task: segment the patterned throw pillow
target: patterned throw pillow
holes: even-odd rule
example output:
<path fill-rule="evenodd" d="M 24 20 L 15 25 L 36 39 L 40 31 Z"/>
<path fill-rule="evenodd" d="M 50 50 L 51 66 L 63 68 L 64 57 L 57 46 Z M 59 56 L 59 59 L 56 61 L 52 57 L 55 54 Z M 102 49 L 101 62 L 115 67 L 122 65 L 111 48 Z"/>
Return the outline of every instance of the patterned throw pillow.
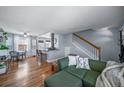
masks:
<path fill-rule="evenodd" d="M 85 68 L 84 61 L 82 60 L 85 60 L 81 57 L 78 57 L 76 68 Z"/>
<path fill-rule="evenodd" d="M 90 70 L 89 62 L 88 58 L 84 58 L 80 57 L 78 59 L 76 68 L 82 68 Z"/>
<path fill-rule="evenodd" d="M 91 70 L 90 67 L 89 63 L 89 59 L 88 58 L 84 58 L 84 61 L 85 69 Z"/>

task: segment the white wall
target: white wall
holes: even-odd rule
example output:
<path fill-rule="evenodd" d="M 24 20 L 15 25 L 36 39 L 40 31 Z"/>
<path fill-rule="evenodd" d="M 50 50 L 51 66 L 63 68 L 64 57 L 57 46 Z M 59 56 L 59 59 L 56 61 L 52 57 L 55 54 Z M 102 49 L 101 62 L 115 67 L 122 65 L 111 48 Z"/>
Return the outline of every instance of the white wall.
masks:
<path fill-rule="evenodd" d="M 100 47 L 101 47 L 101 57 L 103 61 L 107 61 L 111 60 L 115 61 L 119 61 L 119 56 L 118 56 L 120 51 L 119 50 L 119 27 L 114 27 L 110 28 L 112 27 L 108 28 L 107 27 L 102 29 L 101 29 L 94 31 L 96 30 L 92 31 L 82 31 L 77 34 L 79 34 L 84 37 L 84 38 L 88 40 L 94 44 Z M 75 47 L 72 43 L 72 34 L 67 34 L 65 35 L 61 35 L 60 44 L 61 44 L 60 46 L 60 50 L 51 52 L 50 59 L 54 58 L 53 59 L 61 58 L 65 56 L 65 49 L 67 46 L 70 50 L 70 52 L 68 53 L 73 54 L 77 54 L 83 57 L 88 57 L 87 55 L 82 52 L 81 51 L 81 50 Z"/>
<path fill-rule="evenodd" d="M 60 58 L 67 57 L 69 53 L 70 54 L 75 54 L 79 55 L 83 57 L 89 57 L 87 55 L 83 53 L 77 48 L 72 44 L 72 34 L 68 34 L 64 35 L 60 34 L 59 37 L 59 46 L 58 50 L 49 51 L 48 54 L 48 61 L 51 60 L 59 59 Z M 68 51 L 66 51 L 67 48 Z"/>
<path fill-rule="evenodd" d="M 77 34 L 79 34 L 84 37 L 84 38 L 88 40 L 94 44 L 100 47 L 101 47 L 101 56 L 102 60 L 106 61 L 110 60 L 119 61 L 119 56 L 118 56 L 120 51 L 119 48 L 120 48 L 119 45 L 119 27 L 111 27 L 113 28 L 109 27 L 111 28 L 106 28 L 100 29 L 96 31 L 91 31 L 93 30 L 87 31 L 83 31 L 79 33 Z"/>
<path fill-rule="evenodd" d="M 53 60 L 55 60 L 59 58 L 63 58 L 65 56 L 64 51 L 65 44 L 66 42 L 64 38 L 64 35 L 59 34 L 58 36 L 59 40 L 58 38 L 58 44 L 59 48 L 58 46 L 57 50 L 52 50 L 48 52 L 48 59 L 47 57 L 48 61 Z"/>
<path fill-rule="evenodd" d="M 68 34 L 64 35 L 64 41 L 65 41 L 63 46 L 65 47 L 63 48 L 68 47 L 70 48 L 70 53 L 68 54 L 75 54 L 79 55 L 83 57 L 89 57 L 87 55 L 82 52 L 79 48 L 75 47 L 72 43 L 72 34 Z"/>

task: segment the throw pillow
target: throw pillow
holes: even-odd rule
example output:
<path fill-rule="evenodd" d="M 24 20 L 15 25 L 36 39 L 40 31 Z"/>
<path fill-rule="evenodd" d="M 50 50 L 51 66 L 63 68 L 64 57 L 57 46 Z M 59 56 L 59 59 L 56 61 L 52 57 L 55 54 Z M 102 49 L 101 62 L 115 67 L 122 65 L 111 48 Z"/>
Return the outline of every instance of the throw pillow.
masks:
<path fill-rule="evenodd" d="M 81 57 L 79 57 L 77 63 L 76 68 L 85 68 L 84 63 L 84 59 Z"/>
<path fill-rule="evenodd" d="M 91 70 L 90 69 L 90 67 L 88 58 L 84 58 L 84 63 L 85 69 Z"/>
<path fill-rule="evenodd" d="M 79 56 L 76 68 L 82 68 L 90 70 L 90 68 L 88 58 L 84 58 L 80 57 Z"/>
<path fill-rule="evenodd" d="M 80 56 L 68 56 L 69 60 L 69 62 L 68 66 L 75 65 L 77 64 L 77 58 Z"/>

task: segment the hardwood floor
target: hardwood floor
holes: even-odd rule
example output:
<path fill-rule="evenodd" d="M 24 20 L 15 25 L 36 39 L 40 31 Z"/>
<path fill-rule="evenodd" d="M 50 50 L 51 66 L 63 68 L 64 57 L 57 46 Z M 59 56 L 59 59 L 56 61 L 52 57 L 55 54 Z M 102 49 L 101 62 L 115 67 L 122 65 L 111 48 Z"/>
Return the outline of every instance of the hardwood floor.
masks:
<path fill-rule="evenodd" d="M 1 76 L 0 77 L 0 86 L 2 87 L 6 86 L 7 87 L 37 87 L 44 86 L 44 79 L 53 74 L 54 72 L 52 70 L 52 65 L 47 63 L 48 62 L 42 62 L 44 63 L 38 62 L 37 62 L 35 57 L 31 57 L 33 58 L 29 58 L 23 61 L 19 61 L 17 65 L 17 62 L 11 62 L 11 64 L 10 64 L 8 73 Z"/>

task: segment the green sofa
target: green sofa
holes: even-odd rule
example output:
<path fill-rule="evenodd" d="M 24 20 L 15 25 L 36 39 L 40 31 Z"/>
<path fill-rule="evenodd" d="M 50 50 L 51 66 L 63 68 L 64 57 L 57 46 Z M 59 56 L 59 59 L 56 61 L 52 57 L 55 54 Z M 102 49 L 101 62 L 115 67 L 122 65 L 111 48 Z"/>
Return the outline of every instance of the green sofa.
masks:
<path fill-rule="evenodd" d="M 45 86 L 50 87 L 83 87 L 81 86 L 86 87 L 95 87 L 96 82 L 97 78 L 103 70 L 105 68 L 106 64 L 106 62 L 101 62 L 103 61 L 89 59 L 89 63 L 91 70 L 84 69 L 80 68 L 76 68 L 76 66 L 75 65 L 71 66 L 68 66 L 69 59 L 67 58 L 69 57 L 64 57 L 66 58 L 59 59 L 57 63 L 59 68 L 59 71 L 55 74 L 47 78 L 44 82 Z"/>

